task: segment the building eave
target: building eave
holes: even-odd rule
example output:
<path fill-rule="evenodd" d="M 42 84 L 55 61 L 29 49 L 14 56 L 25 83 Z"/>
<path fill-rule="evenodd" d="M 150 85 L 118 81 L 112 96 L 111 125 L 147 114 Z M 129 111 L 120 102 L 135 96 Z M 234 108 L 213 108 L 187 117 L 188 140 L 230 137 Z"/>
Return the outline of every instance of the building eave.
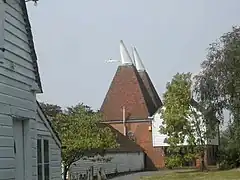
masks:
<path fill-rule="evenodd" d="M 38 108 L 37 107 L 37 112 L 40 116 L 41 118 L 44 122 L 46 126 L 47 126 L 56 142 L 59 146 L 60 148 L 61 146 L 61 140 L 58 134 L 58 133 L 53 126 L 52 123 L 46 115 L 43 110 L 39 102 L 37 101 L 36 101 Z"/>
<path fill-rule="evenodd" d="M 35 92 L 39 93 L 43 93 L 43 91 L 40 76 L 37 60 L 37 57 L 34 45 L 33 36 L 30 23 L 28 14 L 25 0 L 20 0 L 20 4 L 22 8 L 22 10 L 24 14 L 25 27 L 27 32 L 28 41 L 30 49 L 30 54 L 33 62 L 33 66 L 35 75 L 35 78 L 39 88 L 40 89 Z"/>

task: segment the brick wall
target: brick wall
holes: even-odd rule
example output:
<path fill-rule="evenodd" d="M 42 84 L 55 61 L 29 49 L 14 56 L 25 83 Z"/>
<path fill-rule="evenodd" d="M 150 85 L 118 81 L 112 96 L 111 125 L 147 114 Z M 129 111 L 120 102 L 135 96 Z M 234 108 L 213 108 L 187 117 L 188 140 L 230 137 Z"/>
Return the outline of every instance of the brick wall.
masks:
<path fill-rule="evenodd" d="M 131 131 L 134 133 L 136 140 L 135 142 L 141 146 L 143 148 L 146 155 L 145 160 L 145 168 L 148 170 L 154 170 L 157 168 L 163 168 L 165 167 L 164 158 L 164 152 L 162 148 L 160 147 L 155 147 L 154 149 L 152 142 L 152 133 L 150 128 L 149 130 L 149 126 L 151 127 L 150 123 L 148 122 L 140 122 L 134 123 L 130 122 L 132 123 L 126 123 L 127 132 Z M 205 159 L 208 165 L 215 165 L 216 163 L 216 156 L 217 146 L 209 146 L 206 151 Z M 124 128 L 123 129 L 123 124 L 117 123 L 119 124 L 110 124 L 112 127 L 116 129 L 123 134 Z M 196 161 L 196 167 L 200 169 L 200 164 L 201 162 L 198 158 Z M 213 155 L 212 151 L 213 152 L 215 153 Z"/>
<path fill-rule="evenodd" d="M 152 139 L 151 124 L 148 122 L 138 122 L 134 123 L 130 122 L 132 123 L 126 123 L 127 131 L 128 132 L 133 132 L 135 137 L 135 142 L 138 144 L 143 148 L 146 155 L 145 158 L 145 168 L 148 170 L 154 170 L 157 168 L 163 168 L 164 166 L 164 154 L 162 148 L 154 148 L 152 143 Z M 123 134 L 124 128 L 123 129 L 123 124 L 110 124 L 112 127 L 116 129 Z"/>

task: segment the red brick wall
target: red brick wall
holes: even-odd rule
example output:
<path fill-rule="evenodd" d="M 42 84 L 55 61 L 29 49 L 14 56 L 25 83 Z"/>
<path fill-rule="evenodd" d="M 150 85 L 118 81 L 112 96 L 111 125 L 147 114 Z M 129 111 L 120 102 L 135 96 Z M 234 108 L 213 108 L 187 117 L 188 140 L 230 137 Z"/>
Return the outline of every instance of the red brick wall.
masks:
<path fill-rule="evenodd" d="M 152 142 L 152 131 L 148 128 L 152 126 L 151 125 L 149 122 L 139 122 L 135 123 L 126 123 L 127 131 L 127 132 L 132 131 L 134 134 L 136 139 L 136 143 L 140 145 L 143 148 L 146 155 L 145 162 L 145 166 L 147 170 L 154 170 L 157 168 L 163 168 L 164 166 L 164 154 L 162 149 L 160 148 L 154 148 Z M 112 124 L 110 125 L 119 131 L 119 132 L 123 133 L 123 124 Z"/>
<path fill-rule="evenodd" d="M 165 167 L 164 160 L 164 152 L 161 147 L 158 147 L 154 148 L 152 142 L 152 134 L 151 129 L 149 132 L 149 125 L 151 128 L 151 124 L 147 122 L 139 122 L 137 123 L 126 123 L 127 131 L 127 132 L 132 131 L 134 134 L 136 138 L 136 143 L 140 145 L 143 148 L 146 155 L 145 164 L 146 169 L 151 170 L 153 170 L 157 168 L 163 168 Z M 215 164 L 216 162 L 214 158 L 216 157 L 209 157 L 209 152 L 213 146 L 209 146 L 207 151 L 206 152 L 205 156 L 207 164 Z M 123 129 L 123 124 L 111 124 L 112 128 L 113 127 L 123 134 L 124 128 Z M 196 167 L 199 168 L 201 162 L 198 158 L 196 161 Z"/>
<path fill-rule="evenodd" d="M 152 142 L 152 133 L 150 129 L 149 131 L 149 125 L 151 128 L 151 124 L 148 122 L 138 122 L 136 123 L 126 123 L 127 131 L 127 132 L 132 131 L 134 134 L 136 138 L 136 143 L 140 145 L 143 148 L 146 155 L 145 162 L 145 166 L 147 170 L 153 170 L 157 168 L 163 168 L 165 167 L 164 160 L 164 152 L 161 147 L 158 147 L 154 148 Z M 210 145 L 206 151 L 205 158 L 205 162 L 210 165 L 210 164 L 214 164 L 216 163 L 215 156 L 209 156 L 209 152 L 214 147 Z M 124 128 L 123 129 L 123 124 L 109 124 L 123 134 Z M 200 169 L 200 164 L 201 162 L 198 158 L 196 161 L 196 167 Z"/>

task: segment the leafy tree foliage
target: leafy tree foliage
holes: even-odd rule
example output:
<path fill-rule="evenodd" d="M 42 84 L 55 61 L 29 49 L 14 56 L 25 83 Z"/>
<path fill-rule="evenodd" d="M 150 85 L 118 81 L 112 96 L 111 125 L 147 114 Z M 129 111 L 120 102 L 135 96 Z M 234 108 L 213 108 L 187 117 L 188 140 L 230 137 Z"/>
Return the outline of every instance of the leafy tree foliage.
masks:
<path fill-rule="evenodd" d="M 202 70 L 196 78 L 195 90 L 197 94 L 198 100 L 204 107 L 208 109 L 212 109 L 217 115 L 218 119 L 223 120 L 223 110 L 226 109 L 232 114 L 231 118 L 229 136 L 228 146 L 229 148 L 227 154 L 234 153 L 235 155 L 231 154 L 231 157 L 234 158 L 240 154 L 240 88 L 240 27 L 233 27 L 231 32 L 226 33 L 219 38 L 216 42 L 211 44 L 208 50 L 208 54 L 206 60 L 204 60 L 201 66 Z M 240 160 L 237 158 L 238 163 L 233 163 L 236 165 L 240 165 Z M 229 161 L 230 164 L 233 161 Z"/>
<path fill-rule="evenodd" d="M 224 130 L 221 134 L 220 142 L 219 155 L 220 168 L 223 169 L 228 169 L 235 168 L 240 166 L 239 145 L 239 144 L 236 143 L 236 139 L 239 137 L 236 137 L 236 131 L 239 131 L 239 129 L 237 129 L 237 125 L 233 122 L 234 123 L 229 123 L 229 124 L 226 130 Z"/>
<path fill-rule="evenodd" d="M 234 139 L 232 136 L 233 133 L 230 131 L 233 131 L 234 126 L 231 124 L 229 124 L 227 128 L 227 129 L 222 132 L 221 133 L 220 143 L 221 142 L 219 149 L 221 151 L 219 152 L 220 156 L 220 166 L 221 164 L 220 168 L 223 169 L 228 169 L 236 167 L 240 166 L 239 165 L 239 156 L 237 152 L 233 152 L 236 150 L 237 150 L 234 146 L 236 145 L 232 143 L 228 143 Z"/>
<path fill-rule="evenodd" d="M 208 54 L 206 59 L 201 65 L 202 69 L 198 76 L 196 76 L 196 91 L 198 95 L 198 99 L 202 102 L 207 106 L 210 106 L 215 109 L 221 119 L 224 107 L 234 113 L 236 106 L 237 101 L 236 97 L 239 95 L 240 91 L 240 27 L 233 27 L 232 31 L 221 36 L 217 42 L 211 44 L 208 50 Z"/>
<path fill-rule="evenodd" d="M 166 157 L 166 165 L 169 167 L 176 167 L 183 166 L 187 162 L 193 162 L 196 158 L 200 156 L 202 160 L 202 168 L 205 168 L 204 158 L 206 145 L 206 140 L 211 137 L 209 133 L 213 131 L 206 127 L 206 123 L 207 123 L 204 112 L 200 112 L 200 108 L 197 102 L 193 100 L 191 86 L 192 88 L 192 77 L 191 73 L 185 73 L 179 74 L 178 72 L 173 78 L 171 82 L 167 83 L 167 90 L 163 96 L 164 108 L 162 108 L 162 113 L 163 125 L 160 131 L 169 136 L 168 140 L 169 146 L 166 153 L 171 155 Z"/>
<path fill-rule="evenodd" d="M 40 105 L 44 112 L 48 117 L 48 118 L 53 119 L 59 114 L 63 113 L 63 111 L 61 107 L 57 105 L 53 104 L 51 104 L 40 102 Z"/>
<path fill-rule="evenodd" d="M 111 130 L 111 129 L 101 124 L 101 115 L 93 111 L 90 107 L 83 104 L 79 104 L 75 106 L 67 108 L 64 112 L 59 110 L 59 106 L 53 105 L 49 105 L 45 106 L 51 108 L 45 112 L 51 116 L 55 116 L 52 122 L 61 139 L 63 148 L 62 149 L 62 162 L 64 166 L 64 177 L 66 180 L 67 172 L 71 164 L 78 160 L 87 156 L 88 157 L 93 156 L 98 154 L 103 155 L 105 150 L 109 148 L 113 148 L 117 146 L 115 134 Z"/>

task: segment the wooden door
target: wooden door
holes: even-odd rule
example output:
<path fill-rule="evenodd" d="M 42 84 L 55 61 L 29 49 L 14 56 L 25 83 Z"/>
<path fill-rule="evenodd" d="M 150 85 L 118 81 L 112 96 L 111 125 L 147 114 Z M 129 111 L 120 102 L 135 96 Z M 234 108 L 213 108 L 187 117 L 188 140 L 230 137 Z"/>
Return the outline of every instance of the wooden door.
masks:
<path fill-rule="evenodd" d="M 13 122 L 14 140 L 14 151 L 15 155 L 16 169 L 16 180 L 24 180 L 25 165 L 24 156 L 24 124 L 22 120 L 20 120 L 14 119 Z"/>

